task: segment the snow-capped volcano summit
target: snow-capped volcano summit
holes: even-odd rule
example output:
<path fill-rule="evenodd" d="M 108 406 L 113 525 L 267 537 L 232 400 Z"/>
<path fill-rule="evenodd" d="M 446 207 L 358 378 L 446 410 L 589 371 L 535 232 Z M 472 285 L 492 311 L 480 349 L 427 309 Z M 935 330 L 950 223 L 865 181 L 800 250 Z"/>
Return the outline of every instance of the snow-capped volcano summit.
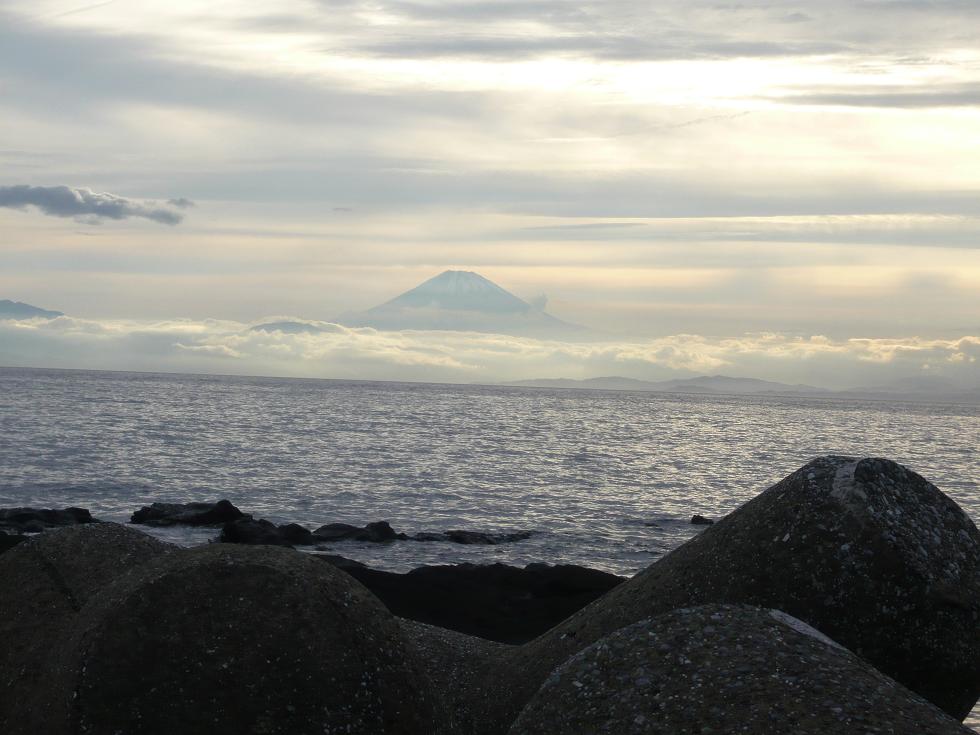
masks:
<path fill-rule="evenodd" d="M 389 330 L 442 330 L 486 332 L 543 337 L 565 336 L 582 328 L 558 319 L 533 306 L 475 272 L 454 270 L 447 270 L 387 302 L 362 312 L 348 313 L 338 318 L 338 322 L 347 326 L 368 327 Z"/>
<path fill-rule="evenodd" d="M 451 310 L 496 313 L 527 313 L 533 309 L 530 305 L 477 273 L 468 271 L 447 270 L 375 309 L 402 308 L 434 308 Z"/>

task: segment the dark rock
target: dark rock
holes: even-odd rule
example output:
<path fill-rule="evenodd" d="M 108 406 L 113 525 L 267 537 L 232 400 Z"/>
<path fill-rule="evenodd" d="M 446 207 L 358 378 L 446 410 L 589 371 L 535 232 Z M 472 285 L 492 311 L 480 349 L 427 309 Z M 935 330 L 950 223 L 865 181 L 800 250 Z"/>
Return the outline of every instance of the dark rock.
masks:
<path fill-rule="evenodd" d="M 711 605 L 690 609 L 682 609 L 626 627 L 603 638 L 556 668 L 510 729 L 510 735 L 581 735 L 585 733 L 630 733 L 634 735 L 673 735 L 679 733 L 788 733 L 818 735 L 829 733 L 890 733 L 894 735 L 966 735 L 972 731 L 810 627 L 784 613 L 752 607 Z"/>
<path fill-rule="evenodd" d="M 317 554 L 316 558 L 322 561 L 325 561 L 342 570 L 346 571 L 353 568 L 368 569 L 367 565 L 360 562 L 337 555 L 323 554 Z"/>
<path fill-rule="evenodd" d="M 142 564 L 177 549 L 133 529 L 113 523 L 97 523 L 53 530 L 32 538 L 0 556 L 0 717 L 0 731 L 6 735 L 34 735 L 48 732 L 38 719 L 49 704 L 43 697 L 44 685 L 62 653 L 60 643 L 81 608 L 100 590 L 117 577 Z"/>
<path fill-rule="evenodd" d="M 196 502 L 184 504 L 164 503 L 155 503 L 143 507 L 132 515 L 130 523 L 154 526 L 184 525 L 199 526 L 214 526 L 245 517 L 245 515 L 228 500 L 223 499 L 214 503 L 206 502 Z"/>
<path fill-rule="evenodd" d="M 29 536 L 21 534 L 7 534 L 0 531 L 0 553 L 10 550 L 20 543 L 28 540 Z"/>
<path fill-rule="evenodd" d="M 269 521 L 260 519 L 256 520 L 249 517 L 225 523 L 218 538 L 218 542 L 255 545 L 292 546 L 293 542 L 287 537 L 291 534 L 284 533 L 282 529 Z"/>
<path fill-rule="evenodd" d="M 315 539 L 311 531 L 304 527 L 298 524 L 290 523 L 278 527 L 279 534 L 290 544 L 295 545 L 314 545 Z"/>
<path fill-rule="evenodd" d="M 0 509 L 0 527 L 10 529 L 20 533 L 36 533 L 52 528 L 94 523 L 98 522 L 87 509 L 72 507 L 61 510 L 51 509 L 17 508 Z"/>
<path fill-rule="evenodd" d="M 528 531 L 498 534 L 464 530 L 450 530 L 445 532 L 425 532 L 416 534 L 409 539 L 412 540 L 426 542 L 448 542 L 469 545 L 495 545 L 503 543 L 510 543 L 525 540 L 531 537 L 532 533 Z"/>
<path fill-rule="evenodd" d="M 483 565 L 461 564 L 448 566 L 426 566 L 401 574 L 372 569 L 363 565 L 341 567 L 378 597 L 395 615 L 499 642 L 520 643 L 531 640 L 622 582 L 622 578 L 600 571 L 574 566 L 529 565 L 523 569 L 501 564 Z M 336 557 L 325 559 L 335 564 Z"/>
<path fill-rule="evenodd" d="M 337 523 L 324 525 L 314 531 L 313 535 L 316 542 L 327 543 L 349 540 L 375 542 L 385 542 L 397 540 L 405 540 L 409 538 L 404 534 L 395 532 L 387 521 L 368 523 L 363 529 L 349 524 Z"/>
<path fill-rule="evenodd" d="M 690 523 L 693 525 L 700 525 L 705 526 L 714 524 L 714 521 L 699 514 L 696 514 L 692 516 Z"/>
<path fill-rule="evenodd" d="M 407 645 L 396 621 L 371 594 L 345 574 L 309 556 L 285 549 L 214 544 L 178 552 L 144 566 L 96 596 L 82 611 L 60 653 L 61 661 L 44 686 L 52 695 L 38 732 L 54 735 L 83 732 L 143 735 L 202 735 L 216 732 L 265 734 L 328 733 L 427 735 L 436 731 L 436 705 L 427 678 Z"/>
<path fill-rule="evenodd" d="M 950 499 L 916 473 L 888 460 L 823 457 L 807 464 L 543 636 L 509 655 L 495 676 L 505 671 L 521 671 L 494 687 L 492 695 L 473 691 L 474 705 L 483 712 L 484 733 L 503 733 L 551 670 L 578 651 L 621 627 L 674 609 L 710 603 L 743 603 L 782 610 L 810 624 L 959 720 L 968 715 L 980 692 L 980 535 L 970 518 Z"/>

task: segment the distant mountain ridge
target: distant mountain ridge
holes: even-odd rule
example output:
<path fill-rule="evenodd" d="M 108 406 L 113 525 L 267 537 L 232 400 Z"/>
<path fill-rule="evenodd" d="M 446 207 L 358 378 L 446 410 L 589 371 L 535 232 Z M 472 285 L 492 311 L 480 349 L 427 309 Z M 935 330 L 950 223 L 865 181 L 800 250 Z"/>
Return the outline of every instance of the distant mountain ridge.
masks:
<path fill-rule="evenodd" d="M 541 379 L 514 381 L 505 384 L 513 386 L 561 388 L 595 390 L 611 390 L 732 394 L 781 394 L 826 395 L 831 391 L 814 386 L 799 384 L 794 385 L 751 378 L 741 378 L 719 375 L 715 375 L 663 381 L 647 381 L 617 376 L 600 377 L 582 380 L 566 379 Z"/>
<path fill-rule="evenodd" d="M 59 311 L 48 310 L 25 303 L 8 300 L 0 300 L 0 319 L 13 319 L 17 320 L 37 318 L 44 318 L 51 319 L 65 315 Z"/>
<path fill-rule="evenodd" d="M 739 378 L 719 375 L 660 381 L 647 381 L 617 376 L 600 377 L 580 380 L 572 379 L 537 379 L 505 382 L 505 386 L 590 390 L 736 395 L 817 397 L 858 400 L 880 400 L 910 402 L 935 402 L 976 405 L 980 403 L 980 388 L 967 388 L 917 379 L 901 380 L 881 386 L 842 390 L 833 390 L 802 384 L 788 384 L 751 378 Z"/>
<path fill-rule="evenodd" d="M 563 321 L 533 306 L 477 273 L 468 271 L 447 270 L 381 305 L 359 312 L 351 312 L 340 315 L 336 321 L 348 327 L 369 327 L 385 330 L 431 330 L 472 331 L 544 338 L 563 337 L 585 331 L 582 327 Z"/>

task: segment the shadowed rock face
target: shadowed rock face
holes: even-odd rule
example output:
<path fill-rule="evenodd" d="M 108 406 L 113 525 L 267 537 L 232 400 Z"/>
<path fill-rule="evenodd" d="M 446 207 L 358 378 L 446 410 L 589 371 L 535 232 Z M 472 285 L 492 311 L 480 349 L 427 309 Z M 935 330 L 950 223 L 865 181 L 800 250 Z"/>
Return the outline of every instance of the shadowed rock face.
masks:
<path fill-rule="evenodd" d="M 52 663 L 60 657 L 59 643 L 83 606 L 100 590 L 125 572 L 177 549 L 135 530 L 111 523 L 96 523 L 49 531 L 20 544 L 0 557 L 0 732 L 10 735 L 46 732 L 36 719 L 42 715 L 45 704 L 38 701 L 45 680 L 49 677 Z"/>
<path fill-rule="evenodd" d="M 523 568 L 500 564 L 484 565 L 465 564 L 421 567 L 404 574 L 376 570 L 340 557 L 324 556 L 319 558 L 343 569 L 375 594 L 394 615 L 503 643 L 524 643 L 539 635 L 622 582 L 623 578 L 596 570 L 570 565 L 531 564 Z"/>
<path fill-rule="evenodd" d="M 430 690 L 391 615 L 357 582 L 326 564 L 287 549 L 218 544 L 182 551 L 143 567 L 98 595 L 82 610 L 65 645 L 63 659 L 48 682 L 47 720 L 38 731 L 55 735 L 80 732 L 143 734 L 248 733 L 392 733 L 415 735 L 434 732 L 436 718 Z"/>
<path fill-rule="evenodd" d="M 710 605 L 678 610 L 628 626 L 605 637 L 559 666 L 520 714 L 509 735 L 581 735 L 585 733 L 619 733 L 635 735 L 677 735 L 681 733 L 787 733 L 823 735 L 827 733 L 886 732 L 895 735 L 966 735 L 972 731 L 802 622 L 780 612 L 745 606 Z"/>
<path fill-rule="evenodd" d="M 229 501 L 224 499 L 216 502 L 195 502 L 183 504 L 165 503 L 155 503 L 141 508 L 132 514 L 131 523 L 144 525 L 157 526 L 185 525 L 198 526 L 218 525 L 244 517 L 244 514 Z"/>
<path fill-rule="evenodd" d="M 99 522 L 92 518 L 88 509 L 72 507 L 61 510 L 53 509 L 18 508 L 0 509 L 0 528 L 5 528 L 16 533 L 34 533 L 53 528 Z"/>
<path fill-rule="evenodd" d="M 0 531 L 0 553 L 7 551 L 21 543 L 28 541 L 29 537 L 22 534 L 10 534 Z"/>
<path fill-rule="evenodd" d="M 475 691 L 472 697 L 488 733 L 503 733 L 551 670 L 574 653 L 623 626 L 675 609 L 710 603 L 743 603 L 782 610 L 810 624 L 961 721 L 970 711 L 980 691 L 980 535 L 970 518 L 950 499 L 917 474 L 889 460 L 825 457 L 814 460 L 538 639 L 489 664 L 486 677 L 495 680 L 491 694 Z M 500 683 L 500 670 L 521 671 L 522 676 Z"/>

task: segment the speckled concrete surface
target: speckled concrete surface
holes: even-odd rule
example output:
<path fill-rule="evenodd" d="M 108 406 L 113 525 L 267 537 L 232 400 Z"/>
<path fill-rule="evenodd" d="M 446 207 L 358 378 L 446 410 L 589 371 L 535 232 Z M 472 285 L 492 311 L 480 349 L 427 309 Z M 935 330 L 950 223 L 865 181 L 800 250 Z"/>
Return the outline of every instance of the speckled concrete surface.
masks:
<path fill-rule="evenodd" d="M 705 733 L 796 733 L 800 735 L 834 733 L 887 733 L 891 735 L 964 735 L 972 731 L 813 629 L 783 613 L 753 607 L 712 605 L 681 609 L 627 627 L 604 638 L 570 659 L 553 672 L 510 729 L 510 735 L 691 735 Z"/>
<path fill-rule="evenodd" d="M 613 631 L 637 621 L 678 608 L 708 603 L 744 603 L 780 609 L 813 625 L 960 720 L 968 714 L 980 691 L 980 537 L 974 524 L 955 503 L 920 476 L 889 460 L 824 457 L 809 463 L 624 584 L 531 643 L 504 655 L 496 670 L 520 672 L 506 679 L 493 672 L 487 687 L 475 687 L 470 693 L 484 733 L 503 733 L 550 672 L 568 657 Z"/>
<path fill-rule="evenodd" d="M 505 651 L 513 650 L 512 646 L 401 618 L 399 622 L 408 641 L 428 675 L 440 700 L 440 722 L 439 735 L 459 735 L 472 732 L 478 728 L 474 718 L 478 716 L 471 705 L 467 693 L 473 688 L 493 678 L 487 672 Z"/>
<path fill-rule="evenodd" d="M 178 552 L 146 564 L 99 593 L 80 612 L 65 645 L 63 660 L 48 679 L 48 720 L 40 731 L 50 735 L 85 733 L 125 733 L 129 735 L 244 733 L 271 735 L 278 733 L 389 733 L 421 735 L 433 732 L 436 726 L 431 684 L 409 651 L 394 617 L 361 585 L 335 568 L 289 549 L 213 545 Z"/>
<path fill-rule="evenodd" d="M 132 569 L 173 551 L 175 547 L 120 525 L 98 523 L 55 529 L 35 537 L 0 556 L 0 709 L 0 731 L 8 735 L 44 733 L 36 719 L 43 714 L 43 707 L 37 700 L 50 673 L 52 657 L 59 657 L 58 642 L 83 605 L 109 583 Z"/>

